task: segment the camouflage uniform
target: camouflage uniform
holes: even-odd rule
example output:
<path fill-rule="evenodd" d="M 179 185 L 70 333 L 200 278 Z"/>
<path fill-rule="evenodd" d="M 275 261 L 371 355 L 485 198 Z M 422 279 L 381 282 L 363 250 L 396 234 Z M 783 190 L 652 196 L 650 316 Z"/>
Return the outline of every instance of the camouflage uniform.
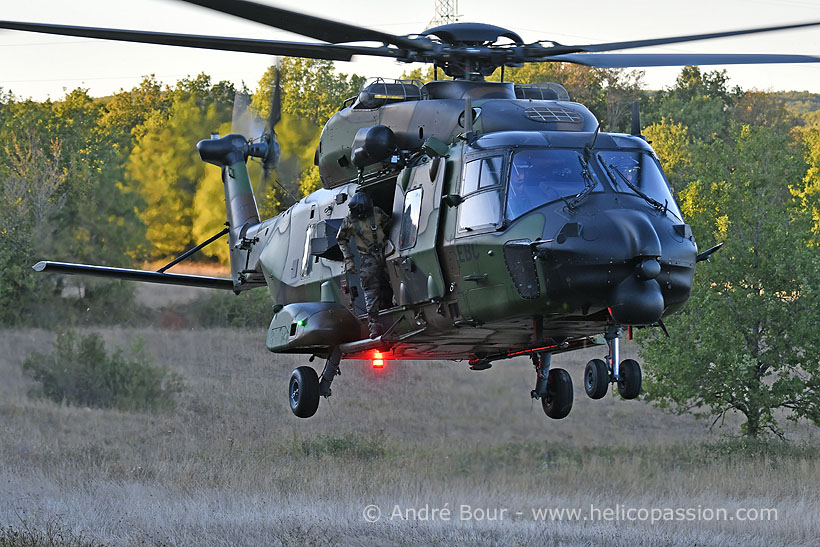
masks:
<path fill-rule="evenodd" d="M 360 256 L 359 276 L 364 295 L 371 335 L 381 334 L 382 328 L 378 321 L 378 310 L 392 306 L 393 293 L 388 276 L 384 253 L 384 249 L 389 233 L 389 225 L 390 219 L 384 211 L 378 207 L 374 207 L 372 215 L 365 219 L 353 218 L 351 214 L 345 217 L 336 237 L 345 259 L 345 268 L 348 273 L 357 273 L 350 246 L 354 242 Z"/>

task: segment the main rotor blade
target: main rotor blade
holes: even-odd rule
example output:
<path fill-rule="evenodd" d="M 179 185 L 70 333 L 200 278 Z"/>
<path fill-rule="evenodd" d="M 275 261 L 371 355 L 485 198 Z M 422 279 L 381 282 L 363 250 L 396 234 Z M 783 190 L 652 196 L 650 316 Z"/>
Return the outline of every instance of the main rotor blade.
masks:
<path fill-rule="evenodd" d="M 620 68 L 699 65 L 760 64 L 803 63 L 820 63 L 820 56 L 777 54 L 621 54 L 615 53 L 593 54 L 579 53 L 558 55 L 549 57 L 548 61 L 560 61 L 602 68 Z"/>
<path fill-rule="evenodd" d="M 679 43 L 735 36 L 809 27 L 820 25 L 820 21 L 747 29 L 692 35 L 643 40 L 628 41 L 574 46 L 557 45 L 553 48 L 547 48 L 555 53 L 600 52 L 628 49 Z"/>
<path fill-rule="evenodd" d="M 429 40 L 412 39 L 305 14 L 254 2 L 247 0 L 179 0 L 184 2 L 197 5 L 290 32 L 332 43 L 340 43 L 362 41 L 372 41 L 381 42 L 412 50 L 430 50 L 433 46 Z"/>
<path fill-rule="evenodd" d="M 389 57 L 398 57 L 398 51 L 391 48 L 326 44 L 318 44 L 269 40 L 167 33 L 47 24 L 9 21 L 0 21 L 0 28 L 23 31 L 121 41 L 227 51 L 315 58 L 329 60 L 349 61 L 355 55 L 365 55 Z"/>

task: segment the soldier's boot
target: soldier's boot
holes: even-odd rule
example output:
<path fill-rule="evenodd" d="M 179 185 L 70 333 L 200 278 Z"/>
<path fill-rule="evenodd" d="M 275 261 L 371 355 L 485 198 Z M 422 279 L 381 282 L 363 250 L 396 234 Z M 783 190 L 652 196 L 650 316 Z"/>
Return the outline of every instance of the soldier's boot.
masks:
<path fill-rule="evenodd" d="M 384 329 L 378 321 L 376 317 L 370 316 L 369 315 L 368 319 L 370 334 L 370 339 L 376 339 L 384 333 Z"/>

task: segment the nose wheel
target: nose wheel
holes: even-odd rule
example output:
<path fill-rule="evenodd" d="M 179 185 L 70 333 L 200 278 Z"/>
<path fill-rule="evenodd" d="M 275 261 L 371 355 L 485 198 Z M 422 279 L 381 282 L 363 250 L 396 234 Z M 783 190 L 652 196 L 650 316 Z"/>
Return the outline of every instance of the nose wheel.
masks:
<path fill-rule="evenodd" d="M 620 378 L 617 382 L 619 394 L 625 399 L 633 399 L 640 395 L 642 383 L 642 375 L 641 368 L 638 362 L 632 359 L 627 359 L 620 363 Z"/>
<path fill-rule="evenodd" d="M 587 363 L 584 374 L 584 386 L 586 394 L 593 399 L 599 399 L 604 397 L 607 393 L 610 381 L 610 374 L 606 363 L 600 359 L 593 359 Z"/>
<path fill-rule="evenodd" d="M 600 399 L 606 395 L 610 383 L 616 383 L 619 394 L 625 399 L 634 399 L 641 393 L 642 375 L 641 368 L 638 362 L 632 359 L 625 359 L 619 363 L 619 353 L 620 327 L 611 327 L 605 335 L 609 349 L 609 355 L 606 356 L 606 360 L 594 359 L 587 363 L 584 375 L 584 386 L 586 394 L 593 399 Z"/>

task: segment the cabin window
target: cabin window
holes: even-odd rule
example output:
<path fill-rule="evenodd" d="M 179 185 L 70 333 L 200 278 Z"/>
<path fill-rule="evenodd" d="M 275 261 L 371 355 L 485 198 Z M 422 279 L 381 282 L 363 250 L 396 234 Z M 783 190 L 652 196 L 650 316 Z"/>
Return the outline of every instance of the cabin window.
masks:
<path fill-rule="evenodd" d="M 404 208 L 402 216 L 399 248 L 402 250 L 411 248 L 415 245 L 418 234 L 423 188 L 416 188 L 407 193 L 404 203 Z"/>

